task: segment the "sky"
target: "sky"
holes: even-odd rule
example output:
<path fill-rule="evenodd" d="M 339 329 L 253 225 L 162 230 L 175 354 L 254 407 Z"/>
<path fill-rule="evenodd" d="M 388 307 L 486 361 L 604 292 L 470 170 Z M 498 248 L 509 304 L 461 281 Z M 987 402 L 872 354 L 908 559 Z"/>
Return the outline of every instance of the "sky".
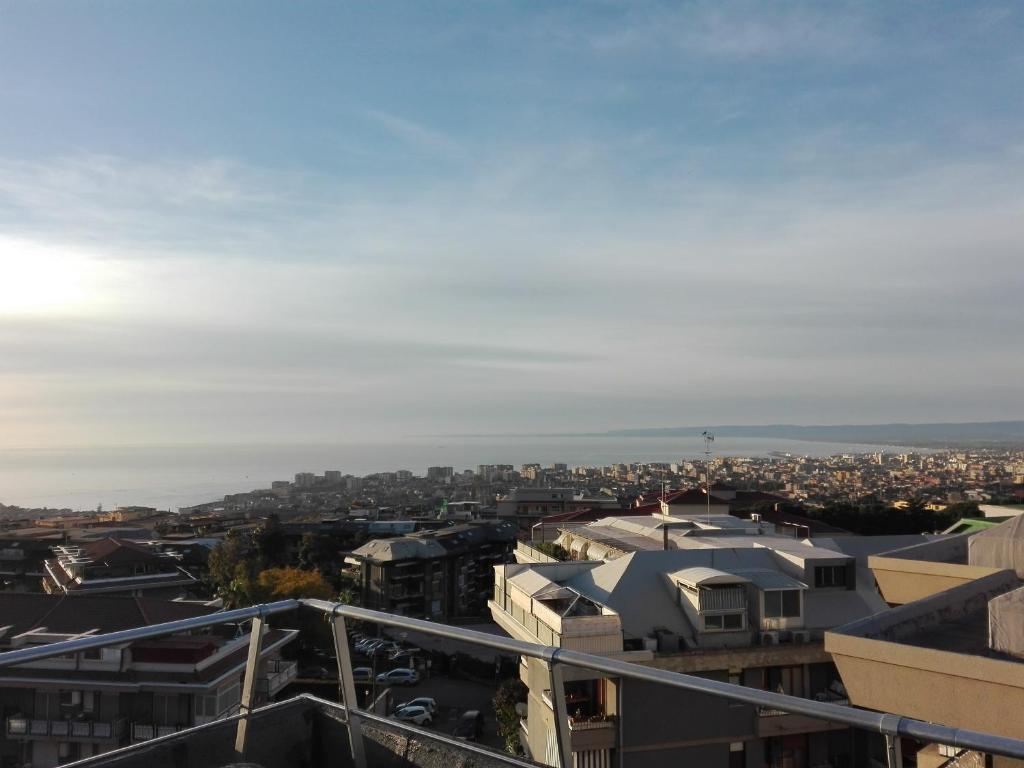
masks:
<path fill-rule="evenodd" d="M 1024 358 L 1024 8 L 1018 3 L 620 2 L 353 2 L 0 0 L 0 448 L 94 445 L 338 441 L 423 434 L 548 432 L 717 423 L 854 423 L 1024 419 L 1020 397 Z"/>

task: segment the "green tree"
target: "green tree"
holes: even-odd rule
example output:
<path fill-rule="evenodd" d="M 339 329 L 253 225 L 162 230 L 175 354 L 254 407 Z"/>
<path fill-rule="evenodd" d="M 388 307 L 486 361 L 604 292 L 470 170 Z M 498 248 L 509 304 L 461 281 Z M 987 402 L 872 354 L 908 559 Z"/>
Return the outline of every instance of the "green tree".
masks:
<path fill-rule="evenodd" d="M 249 547 L 237 531 L 229 531 L 224 540 L 217 544 L 210 553 L 207 564 L 209 582 L 212 589 L 221 597 L 226 597 L 226 593 L 233 589 L 233 582 L 237 579 L 239 565 L 245 565 L 248 573 Z"/>
<path fill-rule="evenodd" d="M 552 542 L 540 542 L 534 546 L 539 551 L 558 560 L 565 561 L 569 561 L 569 553 L 562 547 Z"/>
<path fill-rule="evenodd" d="M 499 734 L 504 741 L 506 751 L 515 755 L 522 755 L 523 751 L 519 736 L 519 716 L 516 705 L 526 701 L 528 691 L 525 685 L 517 678 L 510 678 L 503 681 L 499 686 L 493 699 L 496 720 Z"/>

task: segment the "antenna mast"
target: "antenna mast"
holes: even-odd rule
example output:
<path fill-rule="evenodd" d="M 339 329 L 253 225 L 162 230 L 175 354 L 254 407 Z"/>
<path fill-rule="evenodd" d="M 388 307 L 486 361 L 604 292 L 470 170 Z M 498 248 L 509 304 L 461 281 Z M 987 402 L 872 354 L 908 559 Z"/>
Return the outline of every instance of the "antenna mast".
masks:
<path fill-rule="evenodd" d="M 706 430 L 702 434 L 705 444 L 706 484 L 707 506 L 707 521 L 710 525 L 710 509 L 711 487 L 710 463 L 711 453 L 711 444 L 714 440 L 714 435 Z"/>

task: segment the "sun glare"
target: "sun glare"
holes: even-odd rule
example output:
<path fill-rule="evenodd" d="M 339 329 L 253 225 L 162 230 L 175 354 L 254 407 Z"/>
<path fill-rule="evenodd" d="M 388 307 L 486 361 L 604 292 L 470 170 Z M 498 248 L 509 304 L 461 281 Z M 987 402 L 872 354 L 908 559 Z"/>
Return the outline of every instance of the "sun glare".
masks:
<path fill-rule="evenodd" d="M 98 260 L 73 249 L 18 240 L 0 239 L 0 315 L 53 314 L 82 309 L 97 302 L 101 267 Z"/>

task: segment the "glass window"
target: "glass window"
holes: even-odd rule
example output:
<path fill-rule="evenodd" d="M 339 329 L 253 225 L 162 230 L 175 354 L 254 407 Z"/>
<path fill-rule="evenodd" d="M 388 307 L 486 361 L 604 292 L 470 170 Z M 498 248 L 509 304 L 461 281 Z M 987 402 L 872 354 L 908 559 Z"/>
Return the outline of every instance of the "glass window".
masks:
<path fill-rule="evenodd" d="M 834 565 L 830 566 L 819 566 L 815 568 L 815 587 L 843 587 L 847 586 L 847 567 L 844 565 Z"/>
<path fill-rule="evenodd" d="M 704 615 L 704 630 L 708 632 L 715 631 L 729 631 L 742 630 L 744 627 L 744 617 L 742 612 L 735 613 Z"/>
<path fill-rule="evenodd" d="M 776 590 L 764 592 L 764 617 L 769 618 L 792 618 L 801 616 L 800 603 L 800 590 Z"/>
<path fill-rule="evenodd" d="M 729 630 L 738 630 L 743 629 L 743 615 L 738 613 L 731 614 L 727 614 L 723 615 L 724 623 L 724 629 Z"/>

